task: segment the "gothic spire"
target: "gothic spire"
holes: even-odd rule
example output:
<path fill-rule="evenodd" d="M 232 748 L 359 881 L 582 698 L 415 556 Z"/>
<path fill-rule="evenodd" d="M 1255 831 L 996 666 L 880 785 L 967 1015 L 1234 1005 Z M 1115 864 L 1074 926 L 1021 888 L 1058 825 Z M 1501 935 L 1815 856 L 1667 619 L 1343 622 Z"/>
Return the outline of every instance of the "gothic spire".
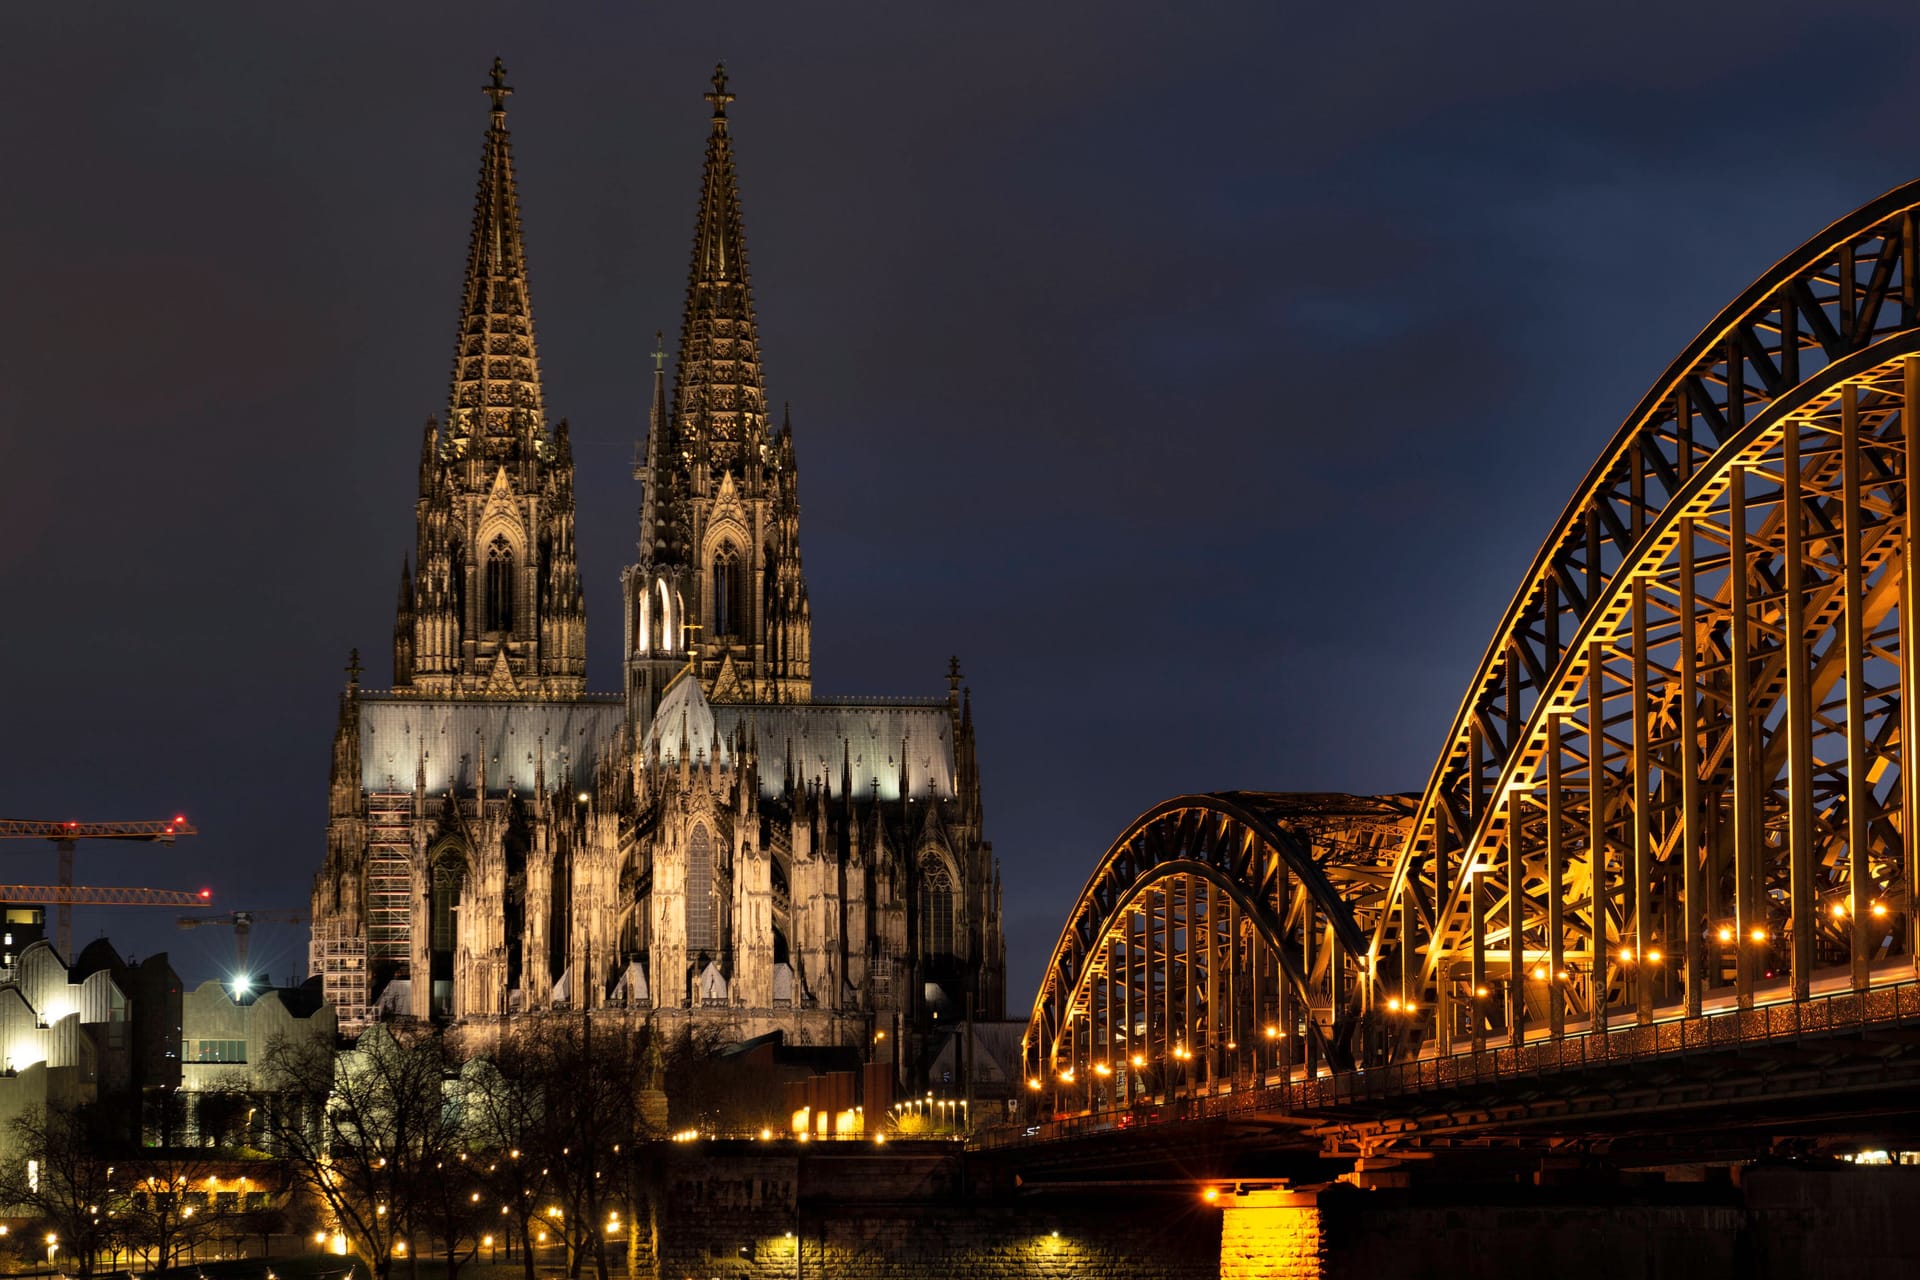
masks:
<path fill-rule="evenodd" d="M 544 428 L 544 414 L 523 240 L 506 115 L 506 99 L 512 92 L 503 63 L 496 57 L 485 92 L 491 103 L 464 288 L 447 423 L 448 444 L 455 448 L 482 447 L 503 451 Z"/>
<path fill-rule="evenodd" d="M 663 334 L 656 330 L 653 383 L 645 448 L 644 466 L 636 468 L 635 476 L 643 482 L 639 550 L 642 561 L 665 560 L 672 544 L 669 507 L 671 496 L 660 491 L 669 481 L 666 465 L 670 458 L 669 429 Z"/>
<path fill-rule="evenodd" d="M 722 63 L 714 72 L 711 92 L 705 95 L 713 110 L 695 232 L 691 270 L 681 336 L 674 402 L 674 430 L 683 437 L 704 433 L 707 454 L 715 468 L 741 470 L 748 459 L 756 458 L 766 430 L 766 403 L 727 109 L 733 100 Z"/>

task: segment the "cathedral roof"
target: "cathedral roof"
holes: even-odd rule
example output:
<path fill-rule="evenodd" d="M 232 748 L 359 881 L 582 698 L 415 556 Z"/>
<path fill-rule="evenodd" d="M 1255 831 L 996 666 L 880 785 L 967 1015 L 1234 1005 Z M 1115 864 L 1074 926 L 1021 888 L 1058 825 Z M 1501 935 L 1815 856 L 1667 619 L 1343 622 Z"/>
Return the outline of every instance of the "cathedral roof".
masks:
<path fill-rule="evenodd" d="M 545 424 L 525 254 L 505 106 L 512 89 L 505 84 L 505 67 L 496 57 L 486 92 L 492 101 L 490 123 L 484 147 L 462 303 L 447 422 L 448 438 L 513 441 Z"/>
<path fill-rule="evenodd" d="M 538 768 L 550 787 L 587 783 L 595 766 L 617 749 L 625 718 L 625 705 L 618 699 L 526 703 L 388 698 L 363 693 L 359 707 L 362 785 L 371 792 L 412 791 L 418 771 L 424 774 L 427 794 L 439 795 L 450 787 L 464 791 L 476 785 L 483 764 L 489 792 L 533 792 Z"/>
<path fill-rule="evenodd" d="M 825 783 L 835 796 L 841 795 L 843 764 L 855 799 L 900 800 L 903 772 L 908 795 L 916 799 L 952 799 L 956 794 L 951 715 L 944 700 L 918 703 L 907 700 L 821 701 L 789 704 L 707 703 L 696 679 L 682 675 L 669 686 L 649 732 L 648 747 L 664 761 L 676 761 L 689 744 L 697 757 L 718 740 L 722 765 L 732 766 L 734 736 L 745 728 L 757 745 L 760 792 L 768 800 L 782 795 L 788 783 L 789 758 L 798 784 Z"/>
<path fill-rule="evenodd" d="M 716 739 L 717 728 L 713 712 L 705 697 L 700 681 L 689 667 L 683 669 L 668 682 L 657 707 L 648 737 L 648 749 L 676 762 L 684 749 L 697 756 L 705 754 Z M 721 753 L 723 761 L 728 757 L 723 743 Z"/>

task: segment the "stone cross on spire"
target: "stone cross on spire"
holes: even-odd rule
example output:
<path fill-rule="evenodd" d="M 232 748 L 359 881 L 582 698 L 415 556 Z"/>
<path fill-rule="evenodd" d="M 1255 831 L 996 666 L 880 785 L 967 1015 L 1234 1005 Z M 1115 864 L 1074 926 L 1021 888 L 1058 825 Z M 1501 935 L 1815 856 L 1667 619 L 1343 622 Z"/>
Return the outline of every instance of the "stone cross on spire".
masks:
<path fill-rule="evenodd" d="M 514 92 L 513 88 L 505 83 L 506 70 L 502 59 L 496 55 L 491 68 L 490 84 L 483 87 L 483 92 L 492 98 L 492 109 L 495 114 L 505 114 L 505 99 Z"/>
<path fill-rule="evenodd" d="M 723 122 L 726 117 L 726 106 L 736 99 L 727 89 L 727 79 L 724 62 L 716 63 L 712 79 L 713 91 L 705 95 L 705 100 L 714 106 L 714 120 Z"/>

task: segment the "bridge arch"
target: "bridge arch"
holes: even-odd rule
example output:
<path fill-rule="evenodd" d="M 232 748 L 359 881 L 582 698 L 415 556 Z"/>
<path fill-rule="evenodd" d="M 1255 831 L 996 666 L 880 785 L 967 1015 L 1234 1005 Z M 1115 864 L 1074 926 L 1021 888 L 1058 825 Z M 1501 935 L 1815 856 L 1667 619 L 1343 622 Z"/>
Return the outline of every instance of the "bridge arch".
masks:
<path fill-rule="evenodd" d="M 1360 1050 L 1354 991 L 1391 857 L 1411 808 L 1409 799 L 1234 792 L 1174 797 L 1139 816 L 1113 843 L 1085 884 L 1049 961 L 1023 1043 L 1029 1087 L 1071 1107 L 1108 1108 L 1283 1066 L 1350 1066 Z"/>
<path fill-rule="evenodd" d="M 1907 656 L 1920 615 L 1914 488 L 1920 456 L 1920 181 L 1899 188 L 1834 223 L 1764 274 L 1688 344 L 1627 418 L 1548 533 L 1473 675 L 1422 794 L 1407 802 L 1240 792 L 1176 797 L 1141 815 L 1108 850 L 1076 904 L 1047 969 L 1024 1043 L 1030 1085 L 1069 1111 L 1363 1065 L 1642 1027 L 1762 1004 L 1792 1004 L 1914 979 L 1920 771 L 1904 745 L 1920 739 L 1920 694 Z M 1383 805 L 1371 818 L 1381 840 L 1354 842 L 1313 808 Z"/>
<path fill-rule="evenodd" d="M 1540 550 L 1477 669 L 1424 791 L 1368 946 L 1378 997 L 1398 1003 L 1397 1052 L 1608 1028 L 1619 1018 L 1650 1024 L 1659 1009 L 1696 1017 L 1711 1000 L 1806 999 L 1816 983 L 1868 988 L 1879 973 L 1912 975 L 1912 918 L 1906 902 L 1920 802 L 1901 745 L 1916 735 L 1905 643 L 1915 612 L 1910 479 L 1920 469 L 1907 413 L 1920 407 L 1920 328 L 1915 324 L 1920 183 L 1909 183 L 1834 224 L 1756 281 L 1680 354 L 1602 454 Z"/>

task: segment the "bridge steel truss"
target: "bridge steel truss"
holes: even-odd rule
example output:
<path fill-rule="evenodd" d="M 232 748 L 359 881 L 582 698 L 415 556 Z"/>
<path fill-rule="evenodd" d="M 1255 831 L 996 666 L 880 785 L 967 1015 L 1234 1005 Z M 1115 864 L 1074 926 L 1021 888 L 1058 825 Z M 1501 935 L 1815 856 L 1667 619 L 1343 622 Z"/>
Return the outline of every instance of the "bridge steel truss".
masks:
<path fill-rule="evenodd" d="M 1112 846 L 1088 881 L 1049 962 L 1024 1045 L 1029 1089 L 1046 1092 L 1057 1108 L 1099 1110 L 1130 1105 L 1149 1097 L 1255 1078 L 1273 1070 L 1350 1068 L 1360 1004 L 1352 985 L 1412 799 L 1233 792 L 1176 797 L 1141 815 Z"/>
<path fill-rule="evenodd" d="M 1609 1028 L 1615 1017 L 1700 1016 L 1711 1000 L 1808 999 L 1817 981 L 1864 990 L 1888 960 L 1894 977 L 1911 977 L 1913 915 L 1908 908 L 1916 788 L 1901 745 L 1914 735 L 1905 634 L 1915 615 L 1909 499 L 1920 439 L 1907 430 L 1909 406 L 1920 408 L 1920 329 L 1916 325 L 1919 182 L 1899 189 L 1829 228 L 1751 287 L 1691 344 L 1644 399 L 1589 474 L 1536 558 L 1469 687 L 1398 860 L 1367 953 L 1376 1016 L 1395 1020 L 1394 1053 Z"/>
<path fill-rule="evenodd" d="M 1920 736 L 1920 708 L 1907 655 L 1920 605 L 1912 506 L 1920 458 L 1920 278 L 1920 181 L 1901 187 L 1834 224 L 1756 281 L 1687 347 L 1646 395 L 1587 475 L 1535 558 L 1473 677 L 1426 788 L 1384 849 L 1330 858 L 1326 826 L 1302 833 L 1298 798 L 1244 794 L 1176 797 L 1141 816 L 1108 852 L 1077 903 L 1046 972 L 1026 1038 L 1029 1086 L 1055 1091 L 1058 1110 L 1099 1109 L 1245 1075 L 1368 1066 L 1810 999 L 1915 978 L 1914 827 L 1920 820 L 1920 766 L 1907 767 L 1905 744 Z"/>

